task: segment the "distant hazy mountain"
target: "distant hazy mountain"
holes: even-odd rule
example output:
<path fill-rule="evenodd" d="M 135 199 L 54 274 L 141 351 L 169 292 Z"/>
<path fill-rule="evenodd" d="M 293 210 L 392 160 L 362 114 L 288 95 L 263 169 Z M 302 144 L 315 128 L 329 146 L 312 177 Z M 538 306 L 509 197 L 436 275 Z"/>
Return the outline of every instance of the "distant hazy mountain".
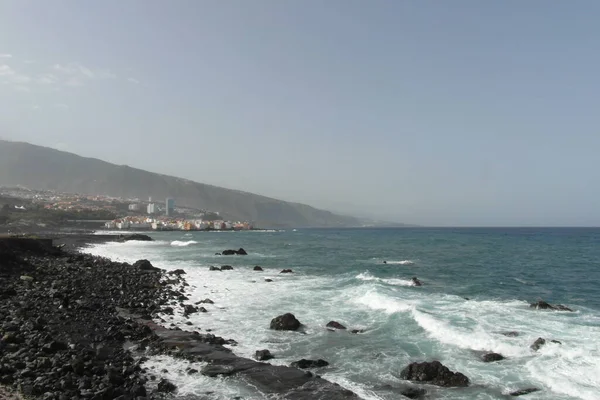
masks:
<path fill-rule="evenodd" d="M 167 197 L 174 197 L 177 205 L 219 211 L 223 216 L 231 219 L 252 221 L 263 227 L 337 227 L 360 226 L 361 222 L 356 218 L 338 215 L 301 204 L 282 201 L 241 191 L 227 189 L 183 179 L 154 173 L 126 166 L 117 165 L 91 158 L 85 158 L 74 154 L 21 142 L 12 142 L 0 140 L 0 185 L 21 185 L 33 189 L 53 190 L 62 192 L 104 195 L 127 198 L 136 198 L 145 199 L 151 196 L 162 201 Z"/>

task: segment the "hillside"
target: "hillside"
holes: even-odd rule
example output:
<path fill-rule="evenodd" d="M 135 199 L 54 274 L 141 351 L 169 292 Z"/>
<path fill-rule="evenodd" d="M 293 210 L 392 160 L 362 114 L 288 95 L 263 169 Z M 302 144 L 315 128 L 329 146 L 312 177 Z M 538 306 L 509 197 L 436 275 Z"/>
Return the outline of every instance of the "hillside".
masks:
<path fill-rule="evenodd" d="M 70 153 L 26 143 L 0 140 L 0 185 L 21 185 L 31 188 L 74 193 L 104 195 L 127 198 L 146 198 L 150 196 L 156 199 L 174 197 L 178 205 L 206 209 L 219 212 L 227 218 L 251 221 L 262 227 L 340 227 L 361 225 L 357 218 L 342 216 L 301 204 L 282 201 L 241 191 L 232 190 L 165 175 L 158 174 L 126 166 L 116 165 L 96 159 L 83 157 Z"/>

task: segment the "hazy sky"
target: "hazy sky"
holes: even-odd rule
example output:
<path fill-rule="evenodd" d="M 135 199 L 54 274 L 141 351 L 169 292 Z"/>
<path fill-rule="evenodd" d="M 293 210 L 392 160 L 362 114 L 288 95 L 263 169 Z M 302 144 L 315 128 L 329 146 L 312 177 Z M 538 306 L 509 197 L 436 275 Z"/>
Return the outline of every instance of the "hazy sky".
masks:
<path fill-rule="evenodd" d="M 54 1 L 0 0 L 0 137 L 28 141 L 110 161 L 340 211 L 386 215 L 404 222 L 433 225 L 600 225 L 600 1 L 503 1 L 225 0 Z"/>

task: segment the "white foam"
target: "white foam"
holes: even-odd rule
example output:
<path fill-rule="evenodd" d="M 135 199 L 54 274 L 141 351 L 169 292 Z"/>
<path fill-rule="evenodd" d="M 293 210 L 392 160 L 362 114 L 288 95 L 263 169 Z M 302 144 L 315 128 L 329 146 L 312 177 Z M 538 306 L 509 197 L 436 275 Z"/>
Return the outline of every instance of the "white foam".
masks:
<path fill-rule="evenodd" d="M 382 278 L 376 277 L 372 275 L 368 272 L 364 272 L 359 274 L 354 278 L 361 280 L 366 281 L 371 281 L 380 282 L 395 286 L 414 286 L 414 282 L 411 280 L 402 279 L 394 278 Z"/>
<path fill-rule="evenodd" d="M 414 303 L 397 300 L 377 292 L 376 290 L 371 290 L 355 300 L 355 303 L 367 306 L 369 308 L 376 310 L 381 310 L 389 314 L 409 311 L 414 308 Z"/>
<path fill-rule="evenodd" d="M 198 242 L 193 240 L 184 241 L 180 241 L 176 240 L 171 242 L 171 246 L 182 247 L 184 247 L 195 244 L 198 244 Z"/>
<path fill-rule="evenodd" d="M 410 260 L 402 260 L 398 261 L 387 261 L 383 264 L 394 265 L 414 265 L 415 263 L 414 261 Z"/>

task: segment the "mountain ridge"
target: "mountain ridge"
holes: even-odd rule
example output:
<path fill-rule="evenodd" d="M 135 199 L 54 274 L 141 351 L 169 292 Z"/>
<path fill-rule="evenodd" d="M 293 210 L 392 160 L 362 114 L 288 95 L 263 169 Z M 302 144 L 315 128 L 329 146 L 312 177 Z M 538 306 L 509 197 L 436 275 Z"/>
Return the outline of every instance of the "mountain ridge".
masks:
<path fill-rule="evenodd" d="M 234 189 L 228 189 L 173 176 L 151 172 L 125 165 L 118 165 L 95 158 L 87 157 L 51 148 L 23 142 L 0 140 L 0 185 L 21 185 L 36 189 L 53 190 L 61 192 L 111 196 L 125 198 L 159 198 L 174 197 L 177 205 L 206 209 L 219 212 L 225 217 L 230 219 L 251 221 L 262 227 L 349 227 L 362 225 L 358 218 L 340 215 L 300 203 L 284 201 L 261 195 Z"/>

